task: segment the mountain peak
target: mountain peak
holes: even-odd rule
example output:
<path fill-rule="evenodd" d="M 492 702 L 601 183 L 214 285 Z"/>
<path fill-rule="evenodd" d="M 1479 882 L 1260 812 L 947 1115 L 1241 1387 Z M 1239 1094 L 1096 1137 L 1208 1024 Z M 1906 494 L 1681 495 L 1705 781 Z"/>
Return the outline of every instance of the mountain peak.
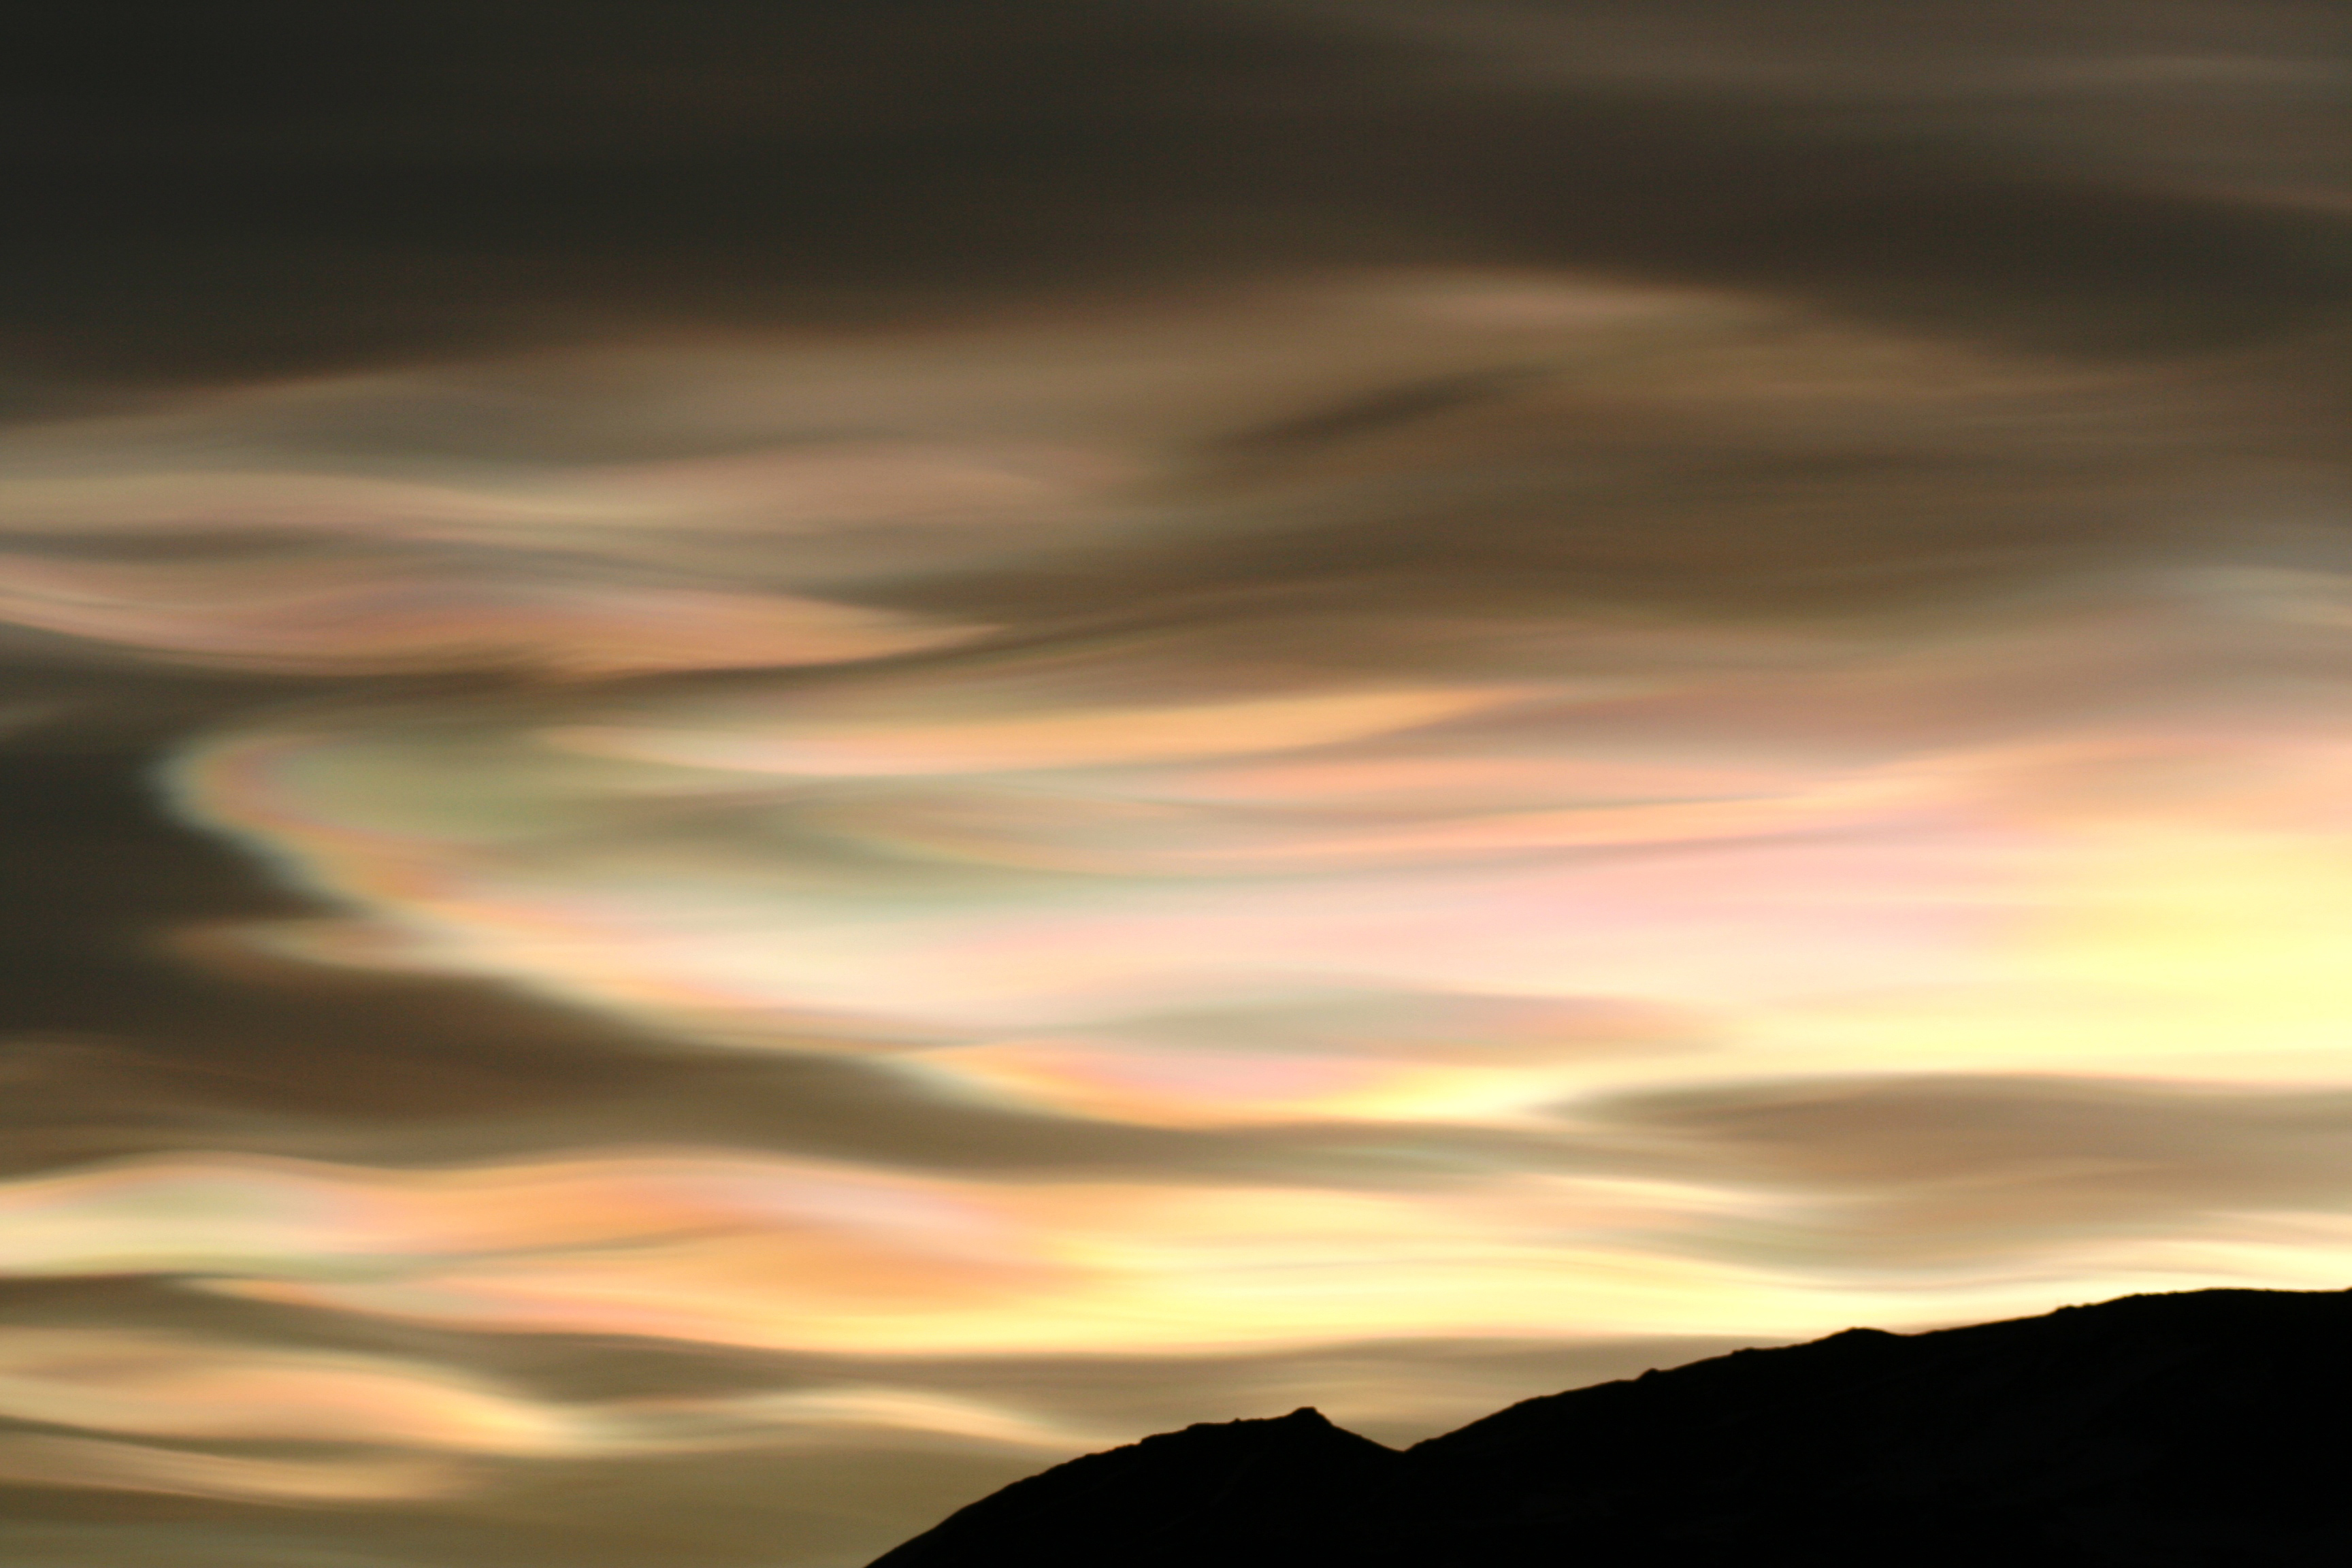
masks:
<path fill-rule="evenodd" d="M 1402 1454 L 1335 1426 L 1310 1405 L 1283 1416 L 1199 1424 L 1068 1462 L 985 1498 L 878 1560 L 874 1568 L 937 1568 L 940 1565 L 1019 1562 L 1033 1568 L 1059 1564 L 1196 1563 L 1230 1531 L 1245 1531 L 1263 1548 L 1305 1552 L 1335 1543 L 1369 1545 L 1367 1524 Z"/>
<path fill-rule="evenodd" d="M 2130 1564 L 2293 1563 L 2352 1561 L 2352 1513 L 2338 1505 L 2347 1453 L 2339 1412 L 2352 1405 L 2352 1292 L 2221 1290 L 2130 1297 L 2031 1318 L 1906 1335 L 1858 1327 L 1801 1345 L 1740 1352 L 1622 1381 L 1531 1399 L 1399 1454 L 1334 1426 L 1310 1406 L 1279 1417 L 1198 1425 L 1057 1467 L 985 1499 L 880 1560 L 876 1568 L 1217 1564 L 1217 1568 L 1483 1568 L 1552 1563 L 1711 1564 L 1794 1553 L 1817 1565 Z"/>

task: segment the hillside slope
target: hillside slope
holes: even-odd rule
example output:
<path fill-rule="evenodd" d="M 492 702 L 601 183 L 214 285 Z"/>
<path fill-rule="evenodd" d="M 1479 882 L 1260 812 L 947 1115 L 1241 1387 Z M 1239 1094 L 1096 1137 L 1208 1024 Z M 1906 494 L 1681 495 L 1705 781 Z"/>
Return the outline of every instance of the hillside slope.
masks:
<path fill-rule="evenodd" d="M 1309 1409 L 1279 1419 L 1198 1426 L 1059 1466 L 982 1500 L 880 1559 L 875 1568 L 1076 1568 L 1079 1564 L 1222 1568 L 1517 1568 L 1540 1564 L 1748 1564 L 1763 1557 L 1813 1565 L 2108 1564 L 2339 1564 L 2352 1561 L 2352 1292 L 2210 1291 L 2126 1299 L 2027 1319 L 1906 1336 L 1858 1329 L 1800 1346 L 1747 1352 L 1528 1401 L 1400 1453 L 1339 1430 Z"/>

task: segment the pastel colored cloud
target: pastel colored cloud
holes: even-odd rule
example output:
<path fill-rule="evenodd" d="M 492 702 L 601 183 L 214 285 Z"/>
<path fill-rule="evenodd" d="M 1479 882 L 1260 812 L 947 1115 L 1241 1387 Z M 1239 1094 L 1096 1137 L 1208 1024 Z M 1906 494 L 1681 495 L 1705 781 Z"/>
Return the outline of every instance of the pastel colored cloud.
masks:
<path fill-rule="evenodd" d="M 174 808 L 252 854 L 315 911 L 182 941 L 191 962 L 466 976 L 627 1026 L 654 1077 L 710 1065 L 821 1087 L 821 1115 L 683 1115 L 637 1144 L 628 1107 L 554 1105 L 354 1144 L 223 1118 L 224 1150 L 95 1163 L 0 1184 L 0 1260 L 23 1276 L 160 1278 L 214 1309 L 454 1337 L 572 1336 L 802 1360 L 788 1386 L 567 1399 L 427 1357 L 125 1339 L 94 1360 L 51 1340 L 15 1385 L 31 1421 L 18 1470 L 218 1497 L 458 1498 L 517 1467 L 866 1442 L 1036 1458 L 1133 1435 L 1126 1426 L 874 1367 L 924 1359 L 1307 1357 L 1340 1347 L 1802 1336 L 1861 1321 L 1922 1326 L 2176 1284 L 2333 1282 L 2345 1258 L 2328 1131 L 2284 1108 L 2352 1086 L 2346 660 L 2352 590 L 2322 552 L 2264 565 L 2189 527 L 2170 553 L 2089 549 L 2108 510 L 2156 502 L 2170 470 L 2074 478 L 2074 436 L 2015 416 L 2049 397 L 2096 399 L 2121 430 L 2182 428 L 2126 374 L 2000 360 L 1719 297 L 1623 291 L 1555 277 L 1428 273 L 1338 278 L 1264 297 L 900 342 L 677 347 L 255 392 L 26 438 L 34 476 L 0 493 L 0 618 L 156 658 L 295 675 L 477 671 L 484 682 L 352 686 L 191 738 L 163 775 Z M 1961 450 L 1987 418 L 2052 461 L 1988 468 Z M 1414 1373 L 1363 1409 L 1437 1408 Z M 502 408 L 503 436 L 457 428 L 475 405 Z M 224 1414 L 229 1380 L 267 1394 Z"/>

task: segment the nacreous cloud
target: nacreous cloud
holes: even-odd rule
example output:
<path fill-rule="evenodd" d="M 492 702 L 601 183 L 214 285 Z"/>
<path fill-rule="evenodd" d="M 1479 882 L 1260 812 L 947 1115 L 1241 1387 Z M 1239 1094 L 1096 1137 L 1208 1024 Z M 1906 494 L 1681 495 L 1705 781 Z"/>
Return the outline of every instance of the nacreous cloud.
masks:
<path fill-rule="evenodd" d="M 417 472 L 368 479 L 354 521 L 312 521 L 310 547 L 563 563 L 559 597 L 590 620 L 645 586 L 854 604 L 935 645 L 871 658 L 338 700 L 232 725 L 185 748 L 172 775 L 179 805 L 341 913 L 252 928 L 248 941 L 300 961 L 485 976 L 707 1050 L 856 1058 L 912 1101 L 1142 1133 L 1260 1138 L 1250 1172 L 955 1179 L 929 1169 L 762 1167 L 761 1220 L 616 1153 L 427 1178 L 272 1174 L 388 1217 L 371 1278 L 236 1252 L 214 1289 L 459 1326 L 634 1333 L 824 1352 L 1155 1351 L 1438 1334 L 1807 1332 L 1855 1321 L 1937 1321 L 2179 1279 L 2323 1279 L 2338 1258 L 2326 1199 L 2281 1199 L 2280 1240 L 2217 1254 L 2207 1205 L 2184 1199 L 2136 1227 L 1987 1219 L 1999 1245 L 1906 1243 L 1898 1173 L 1824 1195 L 1775 1170 L 1740 1130 L 1670 1108 L 1836 1081 L 1965 1085 L 1971 1075 L 2283 1089 L 2352 1082 L 2352 951 L 2331 910 L 2352 881 L 2345 689 L 2352 581 L 2315 516 L 2241 536 L 2238 520 L 2286 514 L 2277 470 L 2232 456 L 2252 385 L 2219 370 L 2196 385 L 1859 331 L 1748 300 L 1607 288 L 1542 274 L 1429 270 L 882 344 L 614 359 L 588 395 L 540 392 L 538 437 L 611 399 L 736 455 L 661 451 L 598 473 L 514 455 L 426 507 Z M 331 447 L 341 389 L 139 417 L 220 422 L 277 453 Z M 64 468 L 144 437 L 138 418 L 49 437 Z M 655 668 L 622 634 L 579 635 L 604 670 Z M 1885 1100 L 1898 1127 L 1968 1100 L 1951 1088 Z M 1330 1185 L 1346 1139 L 1377 1150 L 1359 1187 Z M 363 650 L 385 634 L 362 616 L 317 634 Z M 103 1235 L 72 1199 L 59 1235 Z"/>

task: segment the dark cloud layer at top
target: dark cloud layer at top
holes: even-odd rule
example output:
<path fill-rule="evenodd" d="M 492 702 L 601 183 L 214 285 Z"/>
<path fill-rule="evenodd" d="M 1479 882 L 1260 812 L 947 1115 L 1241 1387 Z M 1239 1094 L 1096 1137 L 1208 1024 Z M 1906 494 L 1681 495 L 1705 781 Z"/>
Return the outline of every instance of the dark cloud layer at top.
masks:
<path fill-rule="evenodd" d="M 1626 5 L 1412 10 L 1027 0 L 992 7 L 905 0 L 857 5 L 79 8 L 24 15 L 12 42 L 16 245 L 4 325 L 35 409 L 77 384 L 265 376 L 496 348 L 632 326 L 871 324 L 1017 300 L 1349 262 L 1513 260 L 1765 288 L 1875 317 L 2084 353 L 2180 351 L 2249 342 L 2306 322 L 2346 299 L 2346 217 L 2101 153 L 2119 125 L 2202 113 L 2209 144 L 2288 126 L 2323 142 L 2331 80 L 2263 79 L 2263 67 L 2325 60 L 2336 28 L 2324 10 L 2180 7 L 2153 21 L 2137 8 L 2069 7 L 2066 27 L 1977 6 L 1909 7 L 1899 40 L 1852 6 L 1780 7 L 1767 28 L 1743 7 L 1679 8 L 1672 26 Z M 1916 72 L 1916 103 L 1885 93 Z M 1686 69 L 1643 72 L 1662 53 Z"/>

